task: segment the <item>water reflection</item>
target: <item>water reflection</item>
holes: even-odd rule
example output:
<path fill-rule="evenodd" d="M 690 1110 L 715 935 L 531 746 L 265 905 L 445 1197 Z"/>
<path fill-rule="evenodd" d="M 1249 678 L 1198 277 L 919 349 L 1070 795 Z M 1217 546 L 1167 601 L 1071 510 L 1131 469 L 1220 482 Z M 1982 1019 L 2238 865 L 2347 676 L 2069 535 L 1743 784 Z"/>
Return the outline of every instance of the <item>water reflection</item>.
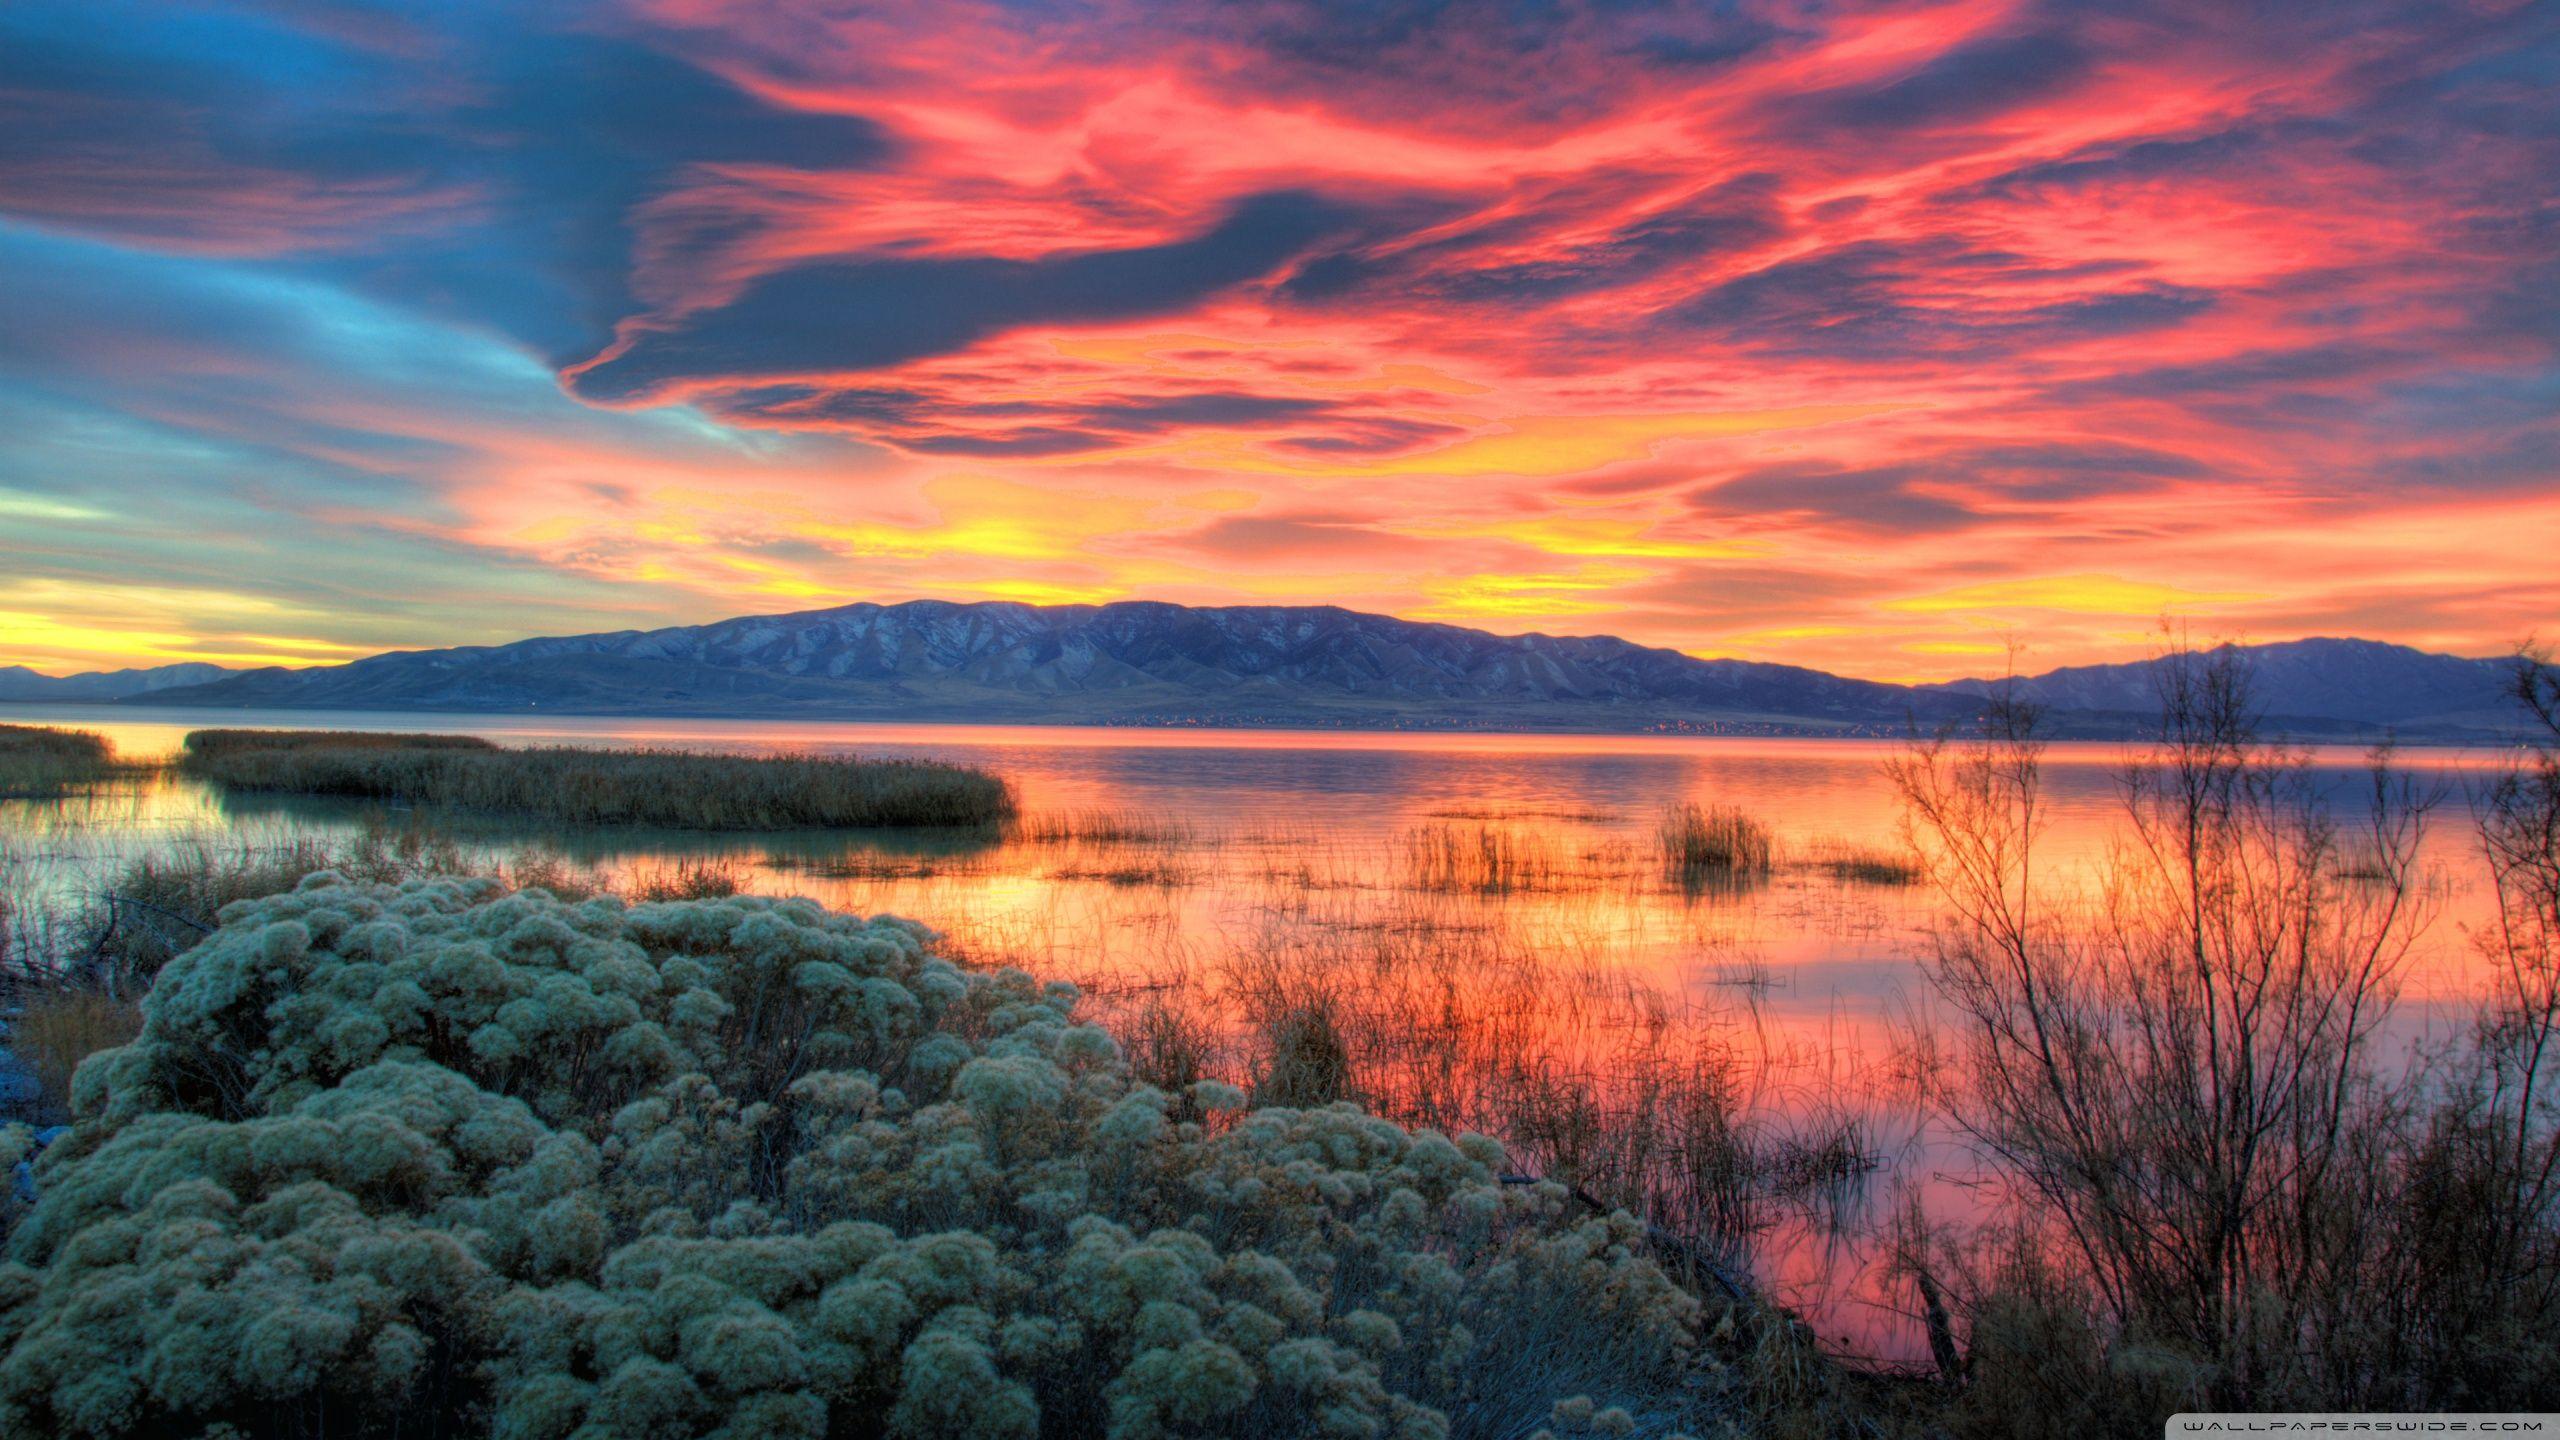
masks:
<path fill-rule="evenodd" d="M 763 835 L 526 827 L 484 817 L 389 815 L 355 804 L 222 794 L 167 776 L 68 801 L 0 805 L 0 834 L 25 883 L 66 896 L 104 884 L 123 858 L 182 836 L 356 835 L 369 826 L 431 823 L 476 853 L 501 858 L 535 847 L 614 876 L 685 861 L 720 862 L 748 887 L 927 922 L 968 958 L 1076 981 L 1125 1032 L 1248 1081 L 1275 1064 L 1271 1038 L 1310 1005 L 1338 1020 L 1358 1088 L 1375 1103 L 1430 1122 L 1500 1126 L 1529 1162 L 1606 1176 L 1673 1222 L 1725 1221 L 1751 1240 L 1743 1259 L 1833 1341 L 1874 1354 L 1915 1353 L 1878 1263 L 1878 1217 L 1907 1187 L 1934 1221 L 1961 1221 L 1978 1207 L 1972 1163 L 1924 1122 L 1901 1075 L 1899 1044 L 1924 996 L 1915 963 L 1937 911 L 1919 887 L 1875 882 L 1839 857 L 1899 842 L 1899 811 L 1880 764 L 1895 747 L 1857 742 L 1674 737 L 1345 735 L 411 715 L 179 713 L 49 707 L 0 717 L 100 729 L 128 756 L 166 755 L 200 725 L 429 730 L 480 734 L 506 744 L 676 745 L 751 753 L 793 750 L 958 760 L 996 770 L 1017 785 L 1029 821 L 1007 833 L 809 832 Z M 1665 806 L 1684 802 L 1741 807 L 1777 833 L 1773 871 L 1730 884 L 1682 883 L 1664 870 L 1652 836 Z M 2479 983 L 2461 930 L 2477 906 L 2460 825 L 2447 824 L 2432 843 L 2444 912 L 2410 976 L 2412 1028 L 2460 1005 Z M 2093 867 L 2114 833 L 2118 747 L 2064 744 L 2048 757 L 2052 860 Z M 2365 780 L 2357 752 L 2319 753 L 2321 783 L 2348 804 Z M 2416 751 L 2400 761 L 2456 782 L 2494 757 Z M 1699 1133 L 1740 1116 L 1749 1133 Z"/>

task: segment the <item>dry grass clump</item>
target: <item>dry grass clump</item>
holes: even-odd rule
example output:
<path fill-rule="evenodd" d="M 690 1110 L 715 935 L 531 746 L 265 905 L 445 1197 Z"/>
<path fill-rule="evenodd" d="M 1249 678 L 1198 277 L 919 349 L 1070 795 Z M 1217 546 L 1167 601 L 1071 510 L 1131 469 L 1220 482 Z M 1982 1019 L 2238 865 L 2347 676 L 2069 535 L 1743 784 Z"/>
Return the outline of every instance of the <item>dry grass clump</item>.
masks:
<path fill-rule="evenodd" d="M 1093 881 L 1123 887 L 1150 886 L 1171 888 L 1189 884 L 1196 878 L 1193 868 L 1169 857 L 1129 857 L 1063 865 L 1048 871 L 1047 879 L 1064 881 Z"/>
<path fill-rule="evenodd" d="M 1213 1078 L 1221 1041 L 1216 1029 L 1193 1009 L 1165 1003 L 1159 998 L 1124 1015 L 1110 1027 L 1134 1079 L 1176 1098 L 1177 1110 L 1191 1106 L 1186 1118 L 1196 1120 L 1202 1117 L 1188 1099 L 1199 1082 Z"/>
<path fill-rule="evenodd" d="M 1197 841 L 1196 827 L 1179 817 L 1131 810 L 1094 808 L 1069 811 L 1045 812 L 1023 817 L 1012 826 L 1011 836 L 1024 843 L 1106 845 L 1186 845 Z"/>
<path fill-rule="evenodd" d="M 765 863 L 772 869 L 834 880 L 918 881 L 956 874 L 975 874 L 985 869 L 983 860 L 966 856 L 924 856 L 863 851 L 828 857 L 771 856 Z"/>
<path fill-rule="evenodd" d="M 1842 883 L 1887 887 L 1917 886 L 1927 880 L 1926 872 L 1918 857 L 1907 849 L 1893 849 L 1834 840 L 1811 845 L 1804 863 Z"/>
<path fill-rule="evenodd" d="M 1539 821 L 1573 824 L 1602 825 L 1613 823 L 1620 818 L 1616 811 L 1592 808 L 1549 806 L 1495 807 L 1491 806 L 1457 806 L 1428 811 L 1429 818 L 1443 820 L 1517 823 Z"/>
<path fill-rule="evenodd" d="M 316 733 L 209 731 L 189 735 L 182 771 L 231 788 L 455 807 L 577 824 L 629 824 L 701 829 L 770 830 L 814 827 L 969 827 L 998 823 L 1013 814 L 1013 792 L 1001 778 L 973 768 L 920 761 L 793 756 L 744 756 L 663 750 L 501 749 L 465 737 L 351 736 Z"/>
<path fill-rule="evenodd" d="M 8 1018 L 0 1037 L 6 1049 L 36 1082 L 36 1119 L 55 1120 L 69 1117 L 72 1074 L 91 1055 L 129 1043 L 140 1030 L 141 1014 L 137 1003 L 91 989 L 62 986 L 21 990 L 16 1013 Z"/>
<path fill-rule="evenodd" d="M 49 798 L 110 781 L 124 772 L 106 738 L 93 732 L 18 725 L 0 725 L 0 798 Z"/>
<path fill-rule="evenodd" d="M 1567 1183 L 1599 1205 L 1624 1208 L 1680 1241 L 1680 1251 L 1732 1278 L 1756 1236 L 1832 1197 L 1806 1194 L 1822 1185 L 1858 1185 L 1883 1163 L 1867 1117 L 1788 1090 L 1784 1079 L 1820 1059 L 1727 1041 L 1713 1019 L 1604 965 L 1520 940 L 1497 927 L 1444 924 L 1296 932 L 1236 949 L 1143 991 L 1127 1006 L 1104 996 L 1112 1031 L 1151 1055 L 1178 1055 L 1180 1072 L 1235 1080 L 1261 1102 L 1275 1095 L 1348 1097 L 1404 1123 L 1499 1136 L 1516 1168 Z M 1842 1090 L 1835 1073 L 1808 1092 Z"/>
<path fill-rule="evenodd" d="M 632 900 L 645 903 L 715 899 L 736 895 L 746 888 L 742 873 L 734 864 L 714 859 L 683 857 L 673 863 L 640 868 L 625 877 L 618 890 Z"/>
<path fill-rule="evenodd" d="M 1555 887 L 1565 879 L 1570 869 L 1552 846 L 1534 835 L 1507 825 L 1435 823 L 1414 827 L 1404 835 L 1405 885 L 1424 892 L 1454 892 L 1492 895 Z"/>
<path fill-rule="evenodd" d="M 58 962 L 79 965 L 91 980 L 125 992 L 146 984 L 169 960 L 214 930 L 225 907 L 291 890 L 309 875 L 329 870 L 356 880 L 387 883 L 432 876 L 457 876 L 503 868 L 469 855 L 455 840 L 427 826 L 374 823 L 353 837 L 288 836 L 269 841 L 187 837 L 135 856 L 90 893 L 86 935 L 77 953 L 55 957 Z M 529 852 L 520 884 L 556 880 L 564 890 L 576 888 L 563 862 Z"/>
<path fill-rule="evenodd" d="M 1688 883 L 1720 878 L 1743 879 L 1766 875 L 1772 868 L 1775 847 L 1768 827 L 1740 808 L 1683 803 L 1667 809 L 1657 829 L 1657 844 L 1673 877 Z"/>
<path fill-rule="evenodd" d="M 1296 1007 L 1279 1017 L 1270 1025 L 1269 1056 L 1252 1092 L 1255 1104 L 1300 1107 L 1328 1105 L 1338 1100 L 1355 1098 L 1348 1048 L 1328 1008 L 1318 1003 Z"/>

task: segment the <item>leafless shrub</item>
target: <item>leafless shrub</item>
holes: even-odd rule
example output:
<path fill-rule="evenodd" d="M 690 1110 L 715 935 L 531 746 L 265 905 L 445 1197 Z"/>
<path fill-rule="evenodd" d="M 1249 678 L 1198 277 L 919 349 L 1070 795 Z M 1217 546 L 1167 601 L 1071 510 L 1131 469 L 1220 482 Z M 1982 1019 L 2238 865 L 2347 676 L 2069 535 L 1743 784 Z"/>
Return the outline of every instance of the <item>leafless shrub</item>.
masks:
<path fill-rule="evenodd" d="M 2553 1369 L 2548 1345 L 2492 1377 L 2459 1357 L 2502 1334 L 2528 1334 L 2551 1314 L 2550 1114 L 2533 1112 L 2535 986 L 2483 1021 L 2484 1042 L 2439 1075 L 2386 1069 L 2374 1037 L 2397 998 L 2396 977 L 2424 920 L 2418 856 L 2432 801 L 2377 753 L 2360 813 L 2342 819 L 2318 795 L 2301 756 L 2259 738 L 2240 653 L 2175 647 L 2163 658 L 2160 740 L 2120 775 L 2124 833 L 2086 904 L 2057 893 L 2042 869 L 2043 747 L 2032 708 L 1995 696 L 1978 740 L 1922 744 L 1893 766 L 1915 843 L 1952 915 L 1936 942 L 1930 978 L 1954 1020 L 1930 1088 L 1937 1105 L 2014 1179 L 2010 1243 L 1976 1255 L 1964 1301 L 1973 1339 L 1968 1414 L 2008 1433 L 2071 1433 L 2094 1405 L 2097 1428 L 2147 1434 L 2163 1406 L 2439 1408 L 2521 1395 Z"/>

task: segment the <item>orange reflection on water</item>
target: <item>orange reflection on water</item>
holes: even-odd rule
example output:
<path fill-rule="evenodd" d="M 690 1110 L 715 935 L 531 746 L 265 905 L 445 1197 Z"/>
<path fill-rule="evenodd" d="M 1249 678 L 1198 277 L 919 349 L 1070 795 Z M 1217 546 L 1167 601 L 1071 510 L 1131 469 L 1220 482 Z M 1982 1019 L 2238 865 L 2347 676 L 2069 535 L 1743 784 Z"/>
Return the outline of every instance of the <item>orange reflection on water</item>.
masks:
<path fill-rule="evenodd" d="M 1920 965 L 1938 909 L 1923 888 L 1842 872 L 1844 859 L 1897 846 L 1900 810 L 1881 764 L 1899 748 L 1883 742 L 1642 736 L 1231 732 L 501 716 L 190 713 L 51 707 L 0 716 L 101 729 L 129 756 L 170 755 L 189 729 L 221 725 L 465 732 L 516 745 L 571 744 L 921 756 L 983 765 L 1016 785 L 1028 820 L 1008 834 L 702 833 L 547 829 L 470 816 L 433 817 L 472 848 L 499 860 L 536 846 L 625 879 L 686 860 L 721 862 L 748 888 L 927 922 L 966 958 L 1078 982 L 1144 1066 L 1190 1056 L 1205 1072 L 1248 1084 L 1269 1077 L 1294 1018 L 1320 1010 L 1337 1033 L 1355 1092 L 1406 1119 L 1503 1135 L 1524 1169 L 1571 1170 L 1672 1224 L 1737 1221 L 1759 1277 L 1848 1348 L 1903 1357 L 1915 1351 L 1877 1262 L 1876 1219 L 1905 1185 L 1939 1221 L 1976 1212 L 1975 1167 L 1913 1105 L 1900 1061 L 1911 1018 L 1929 1007 Z M 78 802 L 0 809 L 11 836 L 43 836 L 61 877 L 192 831 L 353 834 L 370 818 L 352 807 L 216 794 L 165 778 Z M 2482 904 L 2459 815 L 2430 842 L 2440 915 L 2409 976 L 2412 1026 L 2455 1014 L 2481 983 L 2462 932 Z M 1654 834 L 1664 807 L 1681 802 L 1740 807 L 1775 833 L 1773 871 L 1735 883 L 1687 884 L 1666 871 Z M 2064 874 L 2094 869 L 2115 830 L 2120 746 L 2060 744 L 2049 754 L 2049 856 Z M 2409 751 L 2398 762 L 2454 789 L 2498 760 L 2483 752 Z M 1706 1172 L 1738 1146 L 1785 1181 L 1748 1196 Z M 2327 749 L 2312 758 L 2343 804 L 2362 780 L 2362 753 Z"/>

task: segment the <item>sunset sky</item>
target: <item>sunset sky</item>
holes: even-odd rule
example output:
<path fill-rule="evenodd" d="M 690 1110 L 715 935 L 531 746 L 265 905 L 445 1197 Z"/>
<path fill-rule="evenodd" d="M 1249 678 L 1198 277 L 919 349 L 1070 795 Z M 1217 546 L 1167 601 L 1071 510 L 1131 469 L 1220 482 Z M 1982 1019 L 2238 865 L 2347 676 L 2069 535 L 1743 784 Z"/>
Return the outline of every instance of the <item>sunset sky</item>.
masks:
<path fill-rule="evenodd" d="M 2560 627 L 2560 6 L 2504 0 L 1569 4 L 1316 0 L 868 5 L 832 0 L 192 4 L 17 0 L 0 6 L 0 660 L 54 672 L 189 659 L 260 665 L 903 598 L 1336 604 L 1503 630 L 1590 634 L 1897 680 L 1996 671 L 2013 636 L 2033 667 L 2136 656 L 2164 612 L 2245 640 L 2351 633 L 2479 655 Z"/>

